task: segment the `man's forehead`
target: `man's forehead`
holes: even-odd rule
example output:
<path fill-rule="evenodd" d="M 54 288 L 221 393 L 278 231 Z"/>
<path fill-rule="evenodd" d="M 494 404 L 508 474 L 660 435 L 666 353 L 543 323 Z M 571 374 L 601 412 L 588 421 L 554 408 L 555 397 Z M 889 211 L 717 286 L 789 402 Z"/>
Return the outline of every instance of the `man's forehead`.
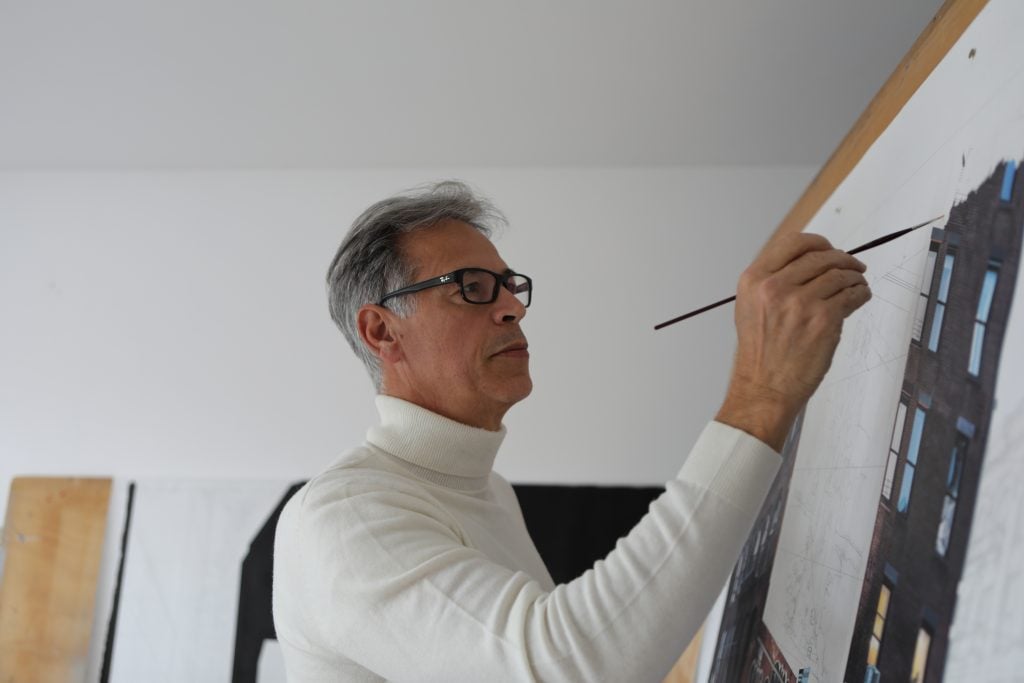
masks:
<path fill-rule="evenodd" d="M 445 219 L 432 226 L 414 231 L 406 235 L 403 241 L 403 250 L 416 268 L 418 276 L 429 277 L 465 267 L 480 267 L 504 273 L 511 270 L 501 257 L 493 243 L 480 231 L 467 223 L 451 219 Z"/>

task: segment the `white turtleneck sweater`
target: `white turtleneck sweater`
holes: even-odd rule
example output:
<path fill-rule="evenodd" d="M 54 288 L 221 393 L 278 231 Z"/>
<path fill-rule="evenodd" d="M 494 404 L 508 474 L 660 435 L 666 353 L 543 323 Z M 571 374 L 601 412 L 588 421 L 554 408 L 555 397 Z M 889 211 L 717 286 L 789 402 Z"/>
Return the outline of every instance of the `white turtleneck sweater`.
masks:
<path fill-rule="evenodd" d="M 775 451 L 743 432 L 714 421 L 705 428 L 679 473 L 636 526 L 608 556 L 571 583 L 555 586 L 529 537 L 512 487 L 491 468 L 506 429 L 493 432 L 466 426 L 399 399 L 379 395 L 380 425 L 369 430 L 366 440 L 297 492 L 284 508 L 277 527 L 274 556 L 273 599 L 274 622 L 290 681 L 423 681 L 466 682 L 531 681 L 660 682 L 699 627 L 727 577 L 782 460 Z"/>

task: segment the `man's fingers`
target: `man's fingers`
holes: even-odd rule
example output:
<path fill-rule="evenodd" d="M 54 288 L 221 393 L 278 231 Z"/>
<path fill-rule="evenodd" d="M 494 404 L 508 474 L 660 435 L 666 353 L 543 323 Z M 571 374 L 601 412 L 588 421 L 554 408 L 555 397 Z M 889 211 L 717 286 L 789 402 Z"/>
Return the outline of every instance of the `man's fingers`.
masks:
<path fill-rule="evenodd" d="M 833 302 L 839 306 L 844 318 L 847 317 L 866 303 L 871 299 L 872 295 L 871 291 L 868 285 L 865 283 L 851 286 L 839 291 L 827 301 Z"/>
<path fill-rule="evenodd" d="M 845 252 L 835 249 L 808 252 L 795 259 L 778 272 L 776 276 L 782 276 L 789 284 L 800 285 L 811 282 L 832 270 L 847 270 L 859 272 L 864 272 L 867 268 L 862 262 Z"/>
<path fill-rule="evenodd" d="M 867 285 L 867 281 L 860 270 L 842 269 L 832 269 L 821 274 L 806 284 L 809 293 L 819 299 L 829 299 L 845 289 L 858 285 Z"/>
<path fill-rule="evenodd" d="M 796 233 L 778 236 L 770 240 L 763 248 L 753 265 L 767 273 L 774 273 L 782 269 L 798 258 L 809 252 L 829 250 L 833 245 L 823 236 L 811 233 Z"/>

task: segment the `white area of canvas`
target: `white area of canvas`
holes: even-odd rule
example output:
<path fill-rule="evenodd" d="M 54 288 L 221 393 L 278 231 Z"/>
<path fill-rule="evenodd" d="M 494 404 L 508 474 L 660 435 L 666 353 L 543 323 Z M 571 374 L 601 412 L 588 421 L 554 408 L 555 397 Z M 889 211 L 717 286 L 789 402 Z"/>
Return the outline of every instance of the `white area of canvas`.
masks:
<path fill-rule="evenodd" d="M 505 210 L 512 224 L 496 241 L 507 262 L 535 278 L 536 296 L 522 327 L 530 339 L 534 394 L 507 415 L 509 433 L 495 467 L 514 482 L 658 485 L 674 475 L 704 423 L 714 415 L 728 379 L 734 336 L 730 306 L 655 333 L 653 324 L 733 292 L 737 277 L 810 178 L 813 168 L 535 169 L 409 169 L 404 171 L 0 174 L 0 316 L 6 332 L 0 336 L 0 504 L 5 503 L 10 476 L 89 474 L 119 477 L 309 477 L 358 441 L 375 419 L 370 381 L 328 316 L 322 276 L 351 220 L 374 200 L 432 178 L 461 177 L 473 183 Z"/>
<path fill-rule="evenodd" d="M 810 666 L 812 681 L 841 681 L 852 634 L 882 482 L 885 459 L 911 331 L 910 327 L 930 231 L 922 231 L 864 255 L 876 299 L 849 321 L 833 367 L 808 407 L 763 618 L 794 670 Z M 856 244 L 948 211 L 954 201 L 984 180 L 1001 160 L 1024 154 L 1024 46 L 1018 30 L 1024 23 L 1024 6 L 1012 0 L 994 0 L 978 17 L 922 87 L 808 226 L 841 244 Z M 1022 305 L 1019 291 L 1014 309 Z"/>

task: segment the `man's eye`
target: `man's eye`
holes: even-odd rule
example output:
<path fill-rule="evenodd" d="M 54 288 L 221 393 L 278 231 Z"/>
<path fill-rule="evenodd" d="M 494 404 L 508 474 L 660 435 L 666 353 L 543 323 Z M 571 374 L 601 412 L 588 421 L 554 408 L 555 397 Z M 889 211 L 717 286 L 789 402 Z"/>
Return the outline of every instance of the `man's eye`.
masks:
<path fill-rule="evenodd" d="M 463 285 L 463 289 L 468 293 L 475 293 L 479 292 L 480 287 L 478 282 L 465 282 Z"/>

